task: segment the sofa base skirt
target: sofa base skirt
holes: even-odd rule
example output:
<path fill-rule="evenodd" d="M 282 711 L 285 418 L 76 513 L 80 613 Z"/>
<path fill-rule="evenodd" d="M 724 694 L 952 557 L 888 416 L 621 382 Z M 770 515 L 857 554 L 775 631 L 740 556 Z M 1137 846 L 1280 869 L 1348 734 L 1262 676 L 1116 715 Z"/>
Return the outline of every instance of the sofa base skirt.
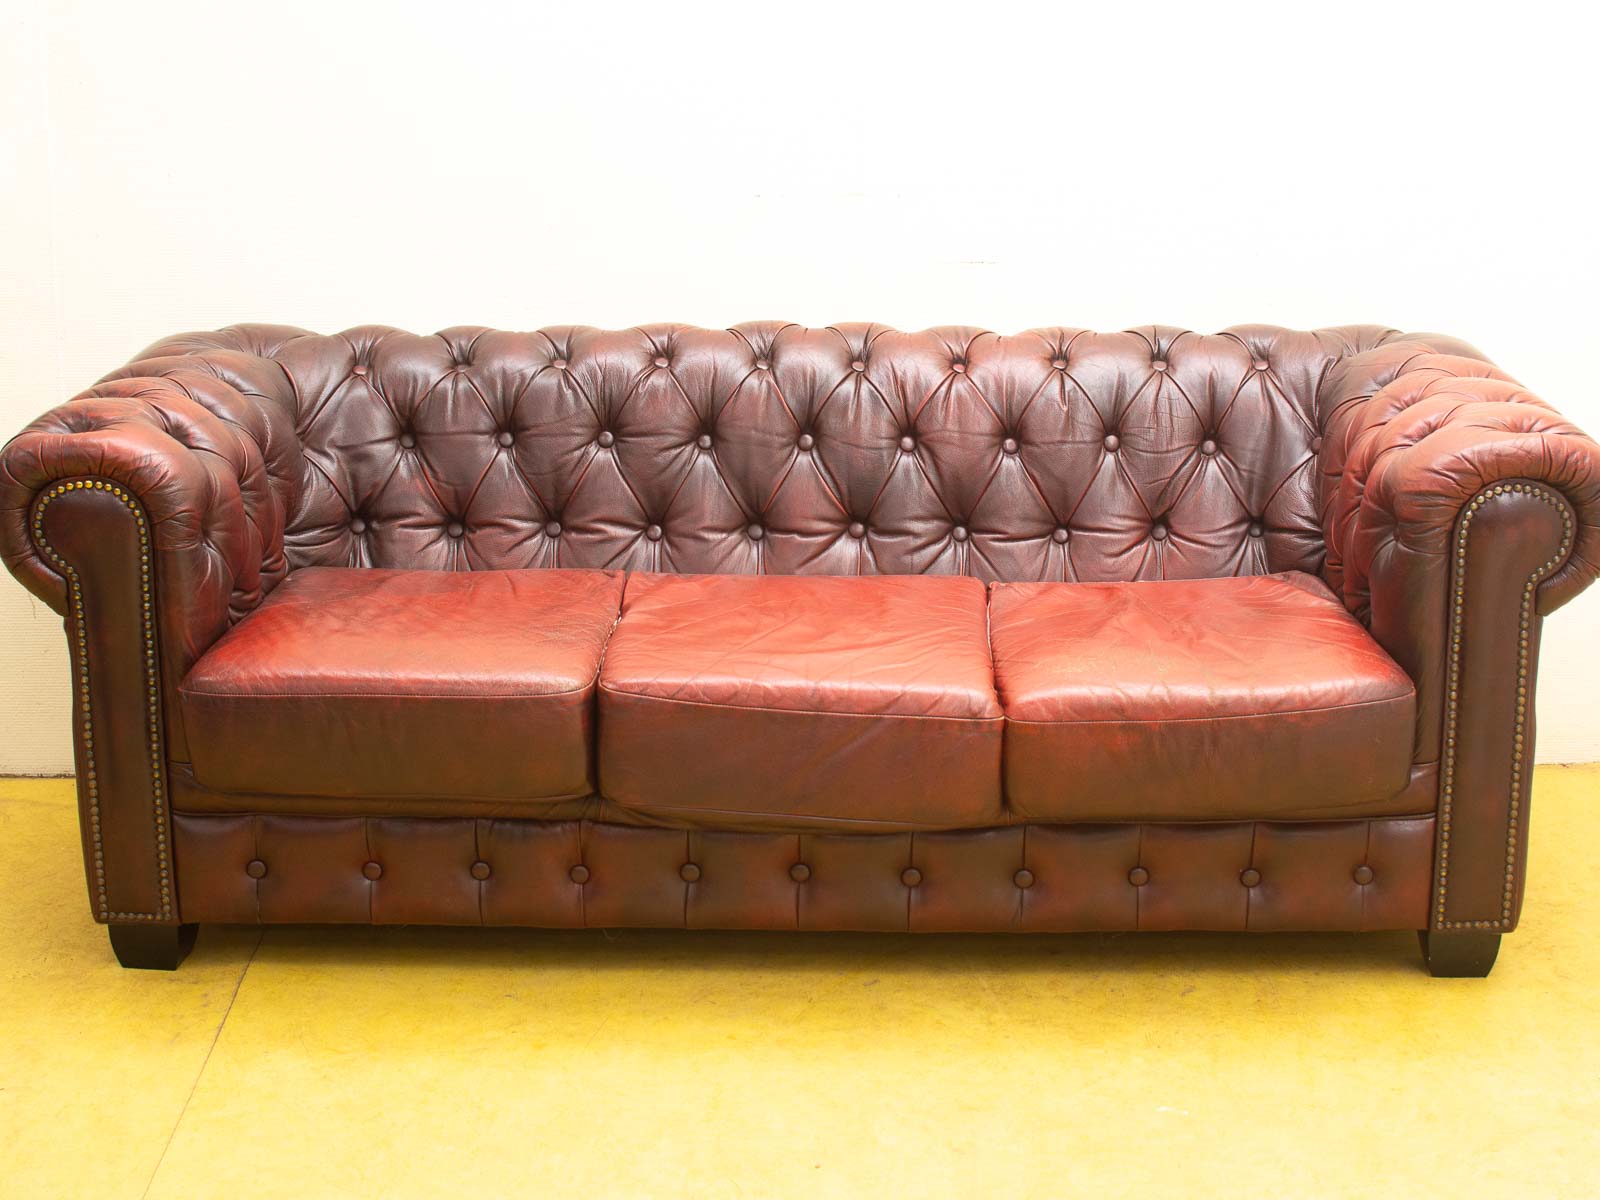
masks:
<path fill-rule="evenodd" d="M 1162 930 L 1389 930 L 1425 928 L 1433 864 L 1434 816 L 1306 823 L 1031 825 L 953 832 L 876 834 L 753 834 L 654 829 L 585 821 L 178 814 L 173 823 L 180 914 L 183 922 L 403 924 L 800 930 L 1052 932 Z"/>

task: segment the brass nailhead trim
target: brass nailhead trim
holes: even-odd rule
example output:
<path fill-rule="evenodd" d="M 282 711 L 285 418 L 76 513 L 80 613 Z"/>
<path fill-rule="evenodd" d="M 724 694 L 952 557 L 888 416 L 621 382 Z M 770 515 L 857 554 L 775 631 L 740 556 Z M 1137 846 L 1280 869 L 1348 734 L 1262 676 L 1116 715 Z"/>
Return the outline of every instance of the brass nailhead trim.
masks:
<path fill-rule="evenodd" d="M 170 921 L 174 917 L 171 888 L 172 875 L 168 843 L 159 706 L 159 678 L 152 596 L 149 524 L 139 500 L 121 486 L 101 480 L 76 480 L 54 485 L 40 497 L 34 508 L 31 529 L 34 542 L 67 581 L 75 633 L 69 643 L 76 669 L 76 681 L 86 768 L 84 786 L 88 799 L 97 913 L 101 921 Z M 159 912 L 110 912 L 106 887 L 93 730 L 85 607 L 78 573 L 46 540 L 43 528 L 44 511 L 57 498 L 77 490 L 103 491 L 121 501 L 134 516 L 139 535 L 141 608 L 153 806 L 161 903 Z"/>
<path fill-rule="evenodd" d="M 1572 547 L 1575 534 L 1571 509 L 1560 495 L 1542 485 L 1511 483 L 1498 484 L 1479 492 L 1462 512 L 1457 530 L 1452 561 L 1452 591 L 1443 756 L 1441 781 L 1434 925 L 1435 929 L 1505 929 L 1511 927 L 1521 820 L 1520 806 L 1526 741 L 1530 629 L 1538 586 L 1564 563 Z M 1446 921 L 1446 910 L 1456 739 L 1459 711 L 1459 682 L 1468 534 L 1475 513 L 1493 498 L 1508 494 L 1526 494 L 1558 509 L 1563 521 L 1563 542 L 1555 555 L 1535 569 L 1524 585 L 1519 621 L 1514 733 L 1506 855 L 1501 917 L 1497 920 Z"/>

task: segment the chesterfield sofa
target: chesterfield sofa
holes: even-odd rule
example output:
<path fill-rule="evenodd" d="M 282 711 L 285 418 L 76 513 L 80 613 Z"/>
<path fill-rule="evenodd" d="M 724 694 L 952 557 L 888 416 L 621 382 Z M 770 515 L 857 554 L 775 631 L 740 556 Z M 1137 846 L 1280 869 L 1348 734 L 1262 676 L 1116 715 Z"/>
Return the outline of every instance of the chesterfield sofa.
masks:
<path fill-rule="evenodd" d="M 168 338 L 30 425 L 0 452 L 0 544 L 10 571 L 63 617 L 71 658 L 78 795 L 90 906 L 124 966 L 175 968 L 201 924 L 301 922 L 909 931 L 1416 930 L 1435 975 L 1483 975 L 1521 914 L 1540 621 L 1593 580 L 1600 560 L 1600 447 L 1459 339 L 1375 327 L 1024 333 L 756 323 L 729 329 L 451 329 L 430 337 L 372 326 L 330 336 L 260 324 Z"/>

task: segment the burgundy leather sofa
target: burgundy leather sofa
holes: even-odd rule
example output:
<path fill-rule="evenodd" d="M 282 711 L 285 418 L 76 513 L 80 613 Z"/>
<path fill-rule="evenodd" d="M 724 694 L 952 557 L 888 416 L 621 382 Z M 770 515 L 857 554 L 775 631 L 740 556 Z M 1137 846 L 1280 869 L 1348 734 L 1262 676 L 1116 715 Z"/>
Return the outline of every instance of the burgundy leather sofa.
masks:
<path fill-rule="evenodd" d="M 376 326 L 328 336 L 249 325 L 167 339 L 25 429 L 0 454 L 0 538 L 8 568 L 63 616 L 72 656 L 78 785 L 91 909 L 125 966 L 176 966 L 201 922 L 341 922 L 851 930 L 1418 930 L 1435 974 L 1484 974 L 1520 915 L 1531 768 L 1534 675 L 1541 619 L 1592 581 L 1600 559 L 1600 448 L 1462 341 L 1373 327 L 1022 333 L 755 324 L 729 329 L 452 329 L 428 338 Z"/>

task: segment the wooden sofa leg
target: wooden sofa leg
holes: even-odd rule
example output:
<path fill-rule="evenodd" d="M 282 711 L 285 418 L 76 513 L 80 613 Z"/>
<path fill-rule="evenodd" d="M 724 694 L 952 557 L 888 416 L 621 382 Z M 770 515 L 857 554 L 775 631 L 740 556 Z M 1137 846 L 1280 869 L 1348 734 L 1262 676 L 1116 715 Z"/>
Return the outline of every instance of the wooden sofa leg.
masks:
<path fill-rule="evenodd" d="M 1431 975 L 1438 978 L 1482 978 L 1489 974 L 1496 960 L 1501 940 L 1501 934 L 1479 931 L 1446 932 L 1425 930 L 1418 933 L 1424 960 Z"/>
<path fill-rule="evenodd" d="M 174 971 L 187 956 L 196 940 L 197 925 L 112 924 L 108 927 L 112 949 L 123 968 Z"/>

